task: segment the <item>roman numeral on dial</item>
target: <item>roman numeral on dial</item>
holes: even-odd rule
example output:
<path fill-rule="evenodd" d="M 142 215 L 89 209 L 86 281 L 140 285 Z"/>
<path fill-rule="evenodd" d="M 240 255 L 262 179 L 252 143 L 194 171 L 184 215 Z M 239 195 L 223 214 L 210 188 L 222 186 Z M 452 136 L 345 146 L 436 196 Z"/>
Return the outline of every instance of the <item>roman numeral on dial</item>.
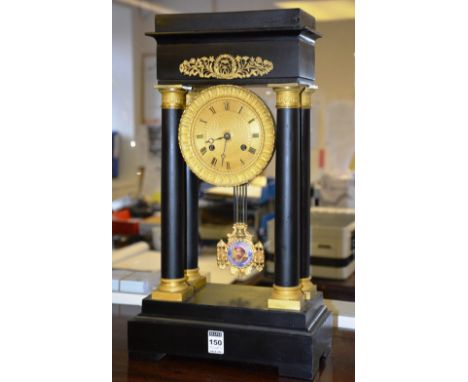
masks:
<path fill-rule="evenodd" d="M 217 161 L 217 159 L 213 157 L 211 163 L 212 166 L 215 167 L 216 167 Z"/>
<path fill-rule="evenodd" d="M 207 148 L 206 147 L 202 147 L 200 151 L 203 156 L 207 151 Z"/>
<path fill-rule="evenodd" d="M 229 102 L 224 102 L 224 108 L 227 112 L 228 111 L 230 107 Z"/>
<path fill-rule="evenodd" d="M 216 114 L 216 111 L 212 105 L 209 109 L 213 114 Z"/>
<path fill-rule="evenodd" d="M 256 150 L 255 148 L 251 147 L 248 149 L 249 153 L 254 154 L 255 154 Z"/>

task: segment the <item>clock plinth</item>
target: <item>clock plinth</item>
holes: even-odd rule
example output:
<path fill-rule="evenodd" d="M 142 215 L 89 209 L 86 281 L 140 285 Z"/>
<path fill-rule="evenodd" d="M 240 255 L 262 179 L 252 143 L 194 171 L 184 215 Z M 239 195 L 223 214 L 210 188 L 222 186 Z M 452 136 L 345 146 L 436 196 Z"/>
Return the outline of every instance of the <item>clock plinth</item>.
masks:
<path fill-rule="evenodd" d="M 187 301 L 182 303 L 175 303 L 153 300 L 149 297 L 143 300 L 142 313 L 128 322 L 128 346 L 130 359 L 158 360 L 168 354 L 222 361 L 266 365 L 277 367 L 280 376 L 308 379 L 312 379 L 318 370 L 320 361 L 328 355 L 331 349 L 332 317 L 323 304 L 323 299 L 321 291 L 311 300 L 304 302 L 302 308 L 295 311 L 276 309 L 268 309 L 267 302 L 271 292 L 271 288 L 238 285 L 208 284 Z M 208 331 L 223 332 L 222 354 L 209 352 Z"/>
<path fill-rule="evenodd" d="M 331 349 L 332 315 L 324 304 L 322 295 L 310 281 L 309 251 L 310 245 L 310 114 L 311 94 L 315 87 L 315 42 L 320 36 L 315 30 L 315 18 L 298 9 L 198 14 L 156 15 L 155 32 L 147 34 L 158 41 L 157 62 L 158 88 L 162 95 L 161 264 L 162 280 L 157 290 L 143 301 L 142 313 L 128 323 L 128 344 L 130 357 L 142 357 L 156 361 L 168 354 L 276 366 L 281 376 L 314 379 L 321 359 L 327 357 Z M 198 270 L 198 210 L 199 178 L 216 185 L 240 186 L 262 171 L 270 159 L 276 142 L 275 253 L 275 282 L 273 288 L 207 283 Z M 241 86 L 270 85 L 276 93 L 276 127 L 263 101 L 250 91 Z M 236 260 L 242 265 L 249 246 L 244 254 L 237 248 Z"/>

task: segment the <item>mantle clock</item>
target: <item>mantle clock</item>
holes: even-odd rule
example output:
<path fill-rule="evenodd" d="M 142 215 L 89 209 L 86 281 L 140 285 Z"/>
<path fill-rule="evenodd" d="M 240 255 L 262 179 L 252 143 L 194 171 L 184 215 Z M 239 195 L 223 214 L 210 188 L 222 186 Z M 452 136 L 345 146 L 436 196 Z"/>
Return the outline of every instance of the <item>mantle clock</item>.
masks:
<path fill-rule="evenodd" d="M 311 96 L 315 89 L 315 42 L 320 36 L 315 30 L 315 18 L 298 9 L 219 13 L 156 15 L 155 31 L 147 34 L 157 41 L 157 87 L 162 96 L 161 253 L 161 281 L 156 290 L 142 301 L 142 312 L 128 323 L 128 349 L 131 358 L 144 358 L 156 361 L 168 354 L 276 366 L 280 375 L 311 380 L 317 373 L 320 361 L 331 352 L 332 318 L 310 276 L 310 118 Z M 198 268 L 198 206 L 199 184 L 201 180 L 214 185 L 234 187 L 236 195 L 244 195 L 248 183 L 265 169 L 276 149 L 275 193 L 275 279 L 273 287 L 216 284 L 208 282 Z M 263 268 L 263 245 L 253 242 L 240 216 L 227 243 L 218 244 L 218 264 L 240 273 Z M 276 122 L 264 101 L 245 86 L 269 86 L 276 94 Z"/>

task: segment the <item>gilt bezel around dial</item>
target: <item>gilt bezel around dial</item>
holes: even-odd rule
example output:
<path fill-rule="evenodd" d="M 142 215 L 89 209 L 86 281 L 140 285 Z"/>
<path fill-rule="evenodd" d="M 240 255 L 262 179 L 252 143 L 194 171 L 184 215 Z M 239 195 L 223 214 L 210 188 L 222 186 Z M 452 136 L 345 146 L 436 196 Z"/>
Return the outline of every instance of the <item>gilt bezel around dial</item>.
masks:
<path fill-rule="evenodd" d="M 243 184 L 248 182 L 260 174 L 267 166 L 273 155 L 275 142 L 275 127 L 273 118 L 268 108 L 259 96 L 247 89 L 232 85 L 218 85 L 207 88 L 199 93 L 198 97 L 184 110 L 179 126 L 179 144 L 182 155 L 185 161 L 190 168 L 199 178 L 208 183 L 219 186 L 234 186 Z"/>

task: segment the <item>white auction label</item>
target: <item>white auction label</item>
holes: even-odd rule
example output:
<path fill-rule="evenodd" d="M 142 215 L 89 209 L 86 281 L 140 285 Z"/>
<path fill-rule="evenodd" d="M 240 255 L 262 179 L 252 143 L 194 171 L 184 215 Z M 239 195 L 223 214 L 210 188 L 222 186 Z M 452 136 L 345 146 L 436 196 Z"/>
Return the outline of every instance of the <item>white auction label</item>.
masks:
<path fill-rule="evenodd" d="M 208 333 L 208 353 L 219 354 L 224 354 L 224 332 L 222 331 L 209 330 Z"/>

